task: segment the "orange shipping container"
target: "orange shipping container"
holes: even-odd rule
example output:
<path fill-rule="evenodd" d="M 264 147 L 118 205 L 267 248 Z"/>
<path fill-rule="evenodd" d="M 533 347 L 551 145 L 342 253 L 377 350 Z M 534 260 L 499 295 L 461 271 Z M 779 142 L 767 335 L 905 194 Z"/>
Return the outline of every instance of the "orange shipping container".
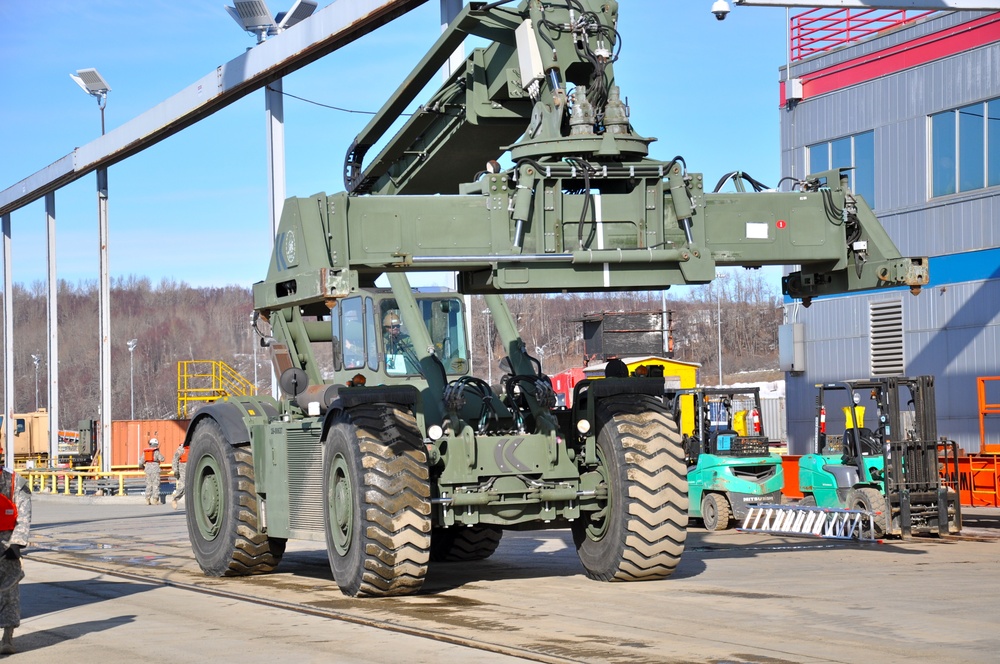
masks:
<path fill-rule="evenodd" d="M 170 463 L 177 447 L 183 444 L 189 420 L 120 420 L 112 422 L 111 430 L 112 452 L 112 466 L 130 466 L 138 468 L 139 459 L 150 438 L 154 436 L 159 440 L 161 452 L 166 459 L 166 464 Z"/>

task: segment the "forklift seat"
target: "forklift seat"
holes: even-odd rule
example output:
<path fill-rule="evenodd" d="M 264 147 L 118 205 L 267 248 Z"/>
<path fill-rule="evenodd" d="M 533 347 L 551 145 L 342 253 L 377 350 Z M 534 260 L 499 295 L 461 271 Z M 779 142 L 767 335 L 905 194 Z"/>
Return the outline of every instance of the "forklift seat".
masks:
<path fill-rule="evenodd" d="M 862 456 L 878 455 L 882 454 L 881 444 L 873 431 L 865 427 L 857 429 L 846 429 L 843 438 L 842 444 L 845 457 L 853 457 L 855 451 L 852 446 L 854 439 L 854 432 L 857 431 L 857 438 Z"/>
<path fill-rule="evenodd" d="M 828 464 L 823 466 L 823 469 L 833 475 L 835 479 L 838 488 L 850 488 L 859 483 L 859 475 L 858 470 L 855 466 L 849 465 L 842 465 Z"/>

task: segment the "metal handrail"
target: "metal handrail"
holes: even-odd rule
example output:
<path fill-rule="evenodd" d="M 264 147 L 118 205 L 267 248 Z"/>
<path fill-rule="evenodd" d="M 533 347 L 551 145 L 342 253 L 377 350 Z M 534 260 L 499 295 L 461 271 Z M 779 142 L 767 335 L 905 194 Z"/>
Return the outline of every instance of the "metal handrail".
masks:
<path fill-rule="evenodd" d="M 858 9 L 814 9 L 792 16 L 790 22 L 790 56 L 792 61 L 796 62 L 816 54 L 851 44 L 934 13 L 934 11 Z"/>
<path fill-rule="evenodd" d="M 257 394 L 257 390 L 254 384 L 225 362 L 214 360 L 186 360 L 178 362 L 177 392 L 178 396 L 178 418 L 188 419 L 188 405 L 190 401 L 209 402 L 228 396 L 245 396 Z"/>

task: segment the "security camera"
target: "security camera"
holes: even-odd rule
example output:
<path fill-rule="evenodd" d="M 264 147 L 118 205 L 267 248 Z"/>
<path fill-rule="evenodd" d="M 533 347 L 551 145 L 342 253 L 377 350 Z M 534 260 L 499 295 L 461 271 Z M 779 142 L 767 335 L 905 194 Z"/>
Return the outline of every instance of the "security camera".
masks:
<path fill-rule="evenodd" d="M 731 11 L 729 3 L 725 0 L 716 0 L 712 6 L 711 11 L 719 21 L 724 20 L 730 11 Z"/>

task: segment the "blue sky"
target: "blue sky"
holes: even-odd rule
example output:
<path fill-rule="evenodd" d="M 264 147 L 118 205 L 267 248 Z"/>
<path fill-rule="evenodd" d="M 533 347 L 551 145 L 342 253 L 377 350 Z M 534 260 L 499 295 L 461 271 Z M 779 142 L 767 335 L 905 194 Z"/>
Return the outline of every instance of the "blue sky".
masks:
<path fill-rule="evenodd" d="M 226 0 L 48 0 L 44 2 L 0 2 L 0 21 L 9 28 L 0 44 L 0 68 L 7 92 L 0 122 L 0 191 L 100 136 L 100 114 L 95 100 L 82 92 L 68 76 L 80 68 L 97 68 L 111 86 L 105 117 L 109 131 L 183 89 L 255 43 L 222 8 Z M 710 184 L 730 170 L 743 170 L 771 186 L 780 179 L 778 73 L 786 58 L 785 9 L 739 8 L 719 23 L 709 12 L 711 0 L 621 0 L 622 53 L 615 76 L 630 104 L 632 122 L 639 134 L 658 137 L 650 156 L 665 160 L 682 154 L 691 171 L 705 173 Z M 263 91 L 257 91 L 204 121 L 109 169 L 110 269 L 112 278 L 135 276 L 202 286 L 235 284 L 247 286 L 264 277 L 271 249 L 267 205 Z M 439 1 L 431 0 L 417 10 L 284 79 L 284 92 L 324 104 L 363 111 L 376 111 L 435 39 L 439 30 Z M 285 101 L 287 192 L 289 196 L 341 191 L 344 152 L 370 116 L 339 112 L 286 97 Z M 90 175 L 56 193 L 58 277 L 71 283 L 98 279 L 98 229 L 95 176 Z M 46 279 L 45 211 L 40 200 L 12 214 L 13 281 L 29 285 Z M 269 0 L 271 11 L 285 10 L 292 0 Z"/>

